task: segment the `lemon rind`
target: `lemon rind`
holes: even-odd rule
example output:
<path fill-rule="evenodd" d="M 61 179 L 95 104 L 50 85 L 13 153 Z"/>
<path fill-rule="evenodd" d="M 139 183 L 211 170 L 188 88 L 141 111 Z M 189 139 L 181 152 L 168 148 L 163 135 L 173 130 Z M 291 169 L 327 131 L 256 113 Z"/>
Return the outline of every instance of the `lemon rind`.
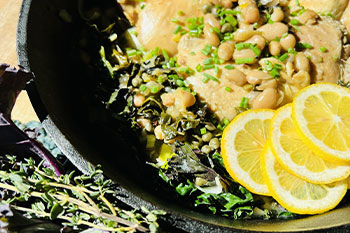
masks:
<path fill-rule="evenodd" d="M 274 157 L 268 145 L 264 149 L 261 160 L 263 173 L 265 181 L 272 196 L 278 203 L 288 210 L 294 213 L 299 214 L 318 214 L 323 213 L 336 207 L 341 201 L 345 195 L 347 191 L 347 187 L 346 180 L 340 181 L 336 183 L 333 189 L 331 188 L 328 189 L 329 193 L 326 197 L 321 200 L 315 201 L 311 200 L 301 201 L 293 197 L 287 192 L 280 193 L 277 188 L 284 190 L 280 186 L 279 182 L 274 181 L 279 177 L 275 174 L 274 179 L 270 173 L 272 169 L 274 173 L 274 165 L 277 161 Z M 325 200 L 332 201 L 327 205 L 325 204 Z M 318 206 L 321 202 L 321 207 Z"/>
<path fill-rule="evenodd" d="M 309 132 L 305 132 L 305 130 L 306 121 L 297 116 L 302 116 L 301 112 L 303 108 L 299 108 L 303 104 L 300 100 L 306 99 L 303 96 L 310 96 L 309 92 L 313 92 L 315 94 L 320 93 L 321 90 L 328 91 L 333 91 L 336 89 L 342 92 L 350 97 L 350 90 L 346 88 L 341 87 L 338 85 L 330 83 L 317 83 L 319 84 L 314 84 L 307 87 L 301 90 L 294 98 L 292 105 L 292 118 L 295 125 L 297 131 L 303 141 L 315 152 L 325 160 L 335 163 L 343 164 L 345 163 L 350 165 L 350 151 L 343 151 L 335 150 L 325 146 L 321 141 L 316 138 Z"/>
<path fill-rule="evenodd" d="M 247 177 L 249 177 L 249 174 L 238 166 L 233 168 L 231 165 L 232 163 L 237 164 L 236 156 L 227 156 L 229 151 L 234 152 L 236 151 L 232 142 L 233 141 L 227 141 L 227 134 L 230 133 L 235 132 L 235 134 L 244 128 L 244 124 L 250 120 L 254 119 L 254 115 L 262 117 L 261 116 L 265 115 L 265 117 L 260 119 L 264 120 L 271 119 L 274 113 L 274 110 L 266 109 L 261 109 L 257 110 L 249 110 L 238 115 L 226 128 L 223 133 L 222 138 L 221 144 L 222 154 L 223 161 L 226 169 L 232 178 L 253 193 L 266 196 L 271 196 L 266 185 L 262 185 L 257 183 L 252 180 L 247 181 Z"/>
<path fill-rule="evenodd" d="M 312 172 L 308 170 L 303 166 L 298 165 L 293 162 L 287 155 L 283 156 L 289 153 L 284 151 L 281 147 L 278 141 L 279 136 L 275 134 L 281 124 L 283 120 L 287 118 L 280 115 L 289 110 L 286 109 L 291 108 L 291 104 L 287 104 L 276 111 L 276 112 L 271 122 L 269 137 L 271 151 L 278 162 L 283 168 L 293 175 L 298 177 L 311 183 L 318 184 L 327 184 L 346 179 L 350 174 L 350 166 L 339 166 L 333 169 L 327 169 L 322 172 Z"/>

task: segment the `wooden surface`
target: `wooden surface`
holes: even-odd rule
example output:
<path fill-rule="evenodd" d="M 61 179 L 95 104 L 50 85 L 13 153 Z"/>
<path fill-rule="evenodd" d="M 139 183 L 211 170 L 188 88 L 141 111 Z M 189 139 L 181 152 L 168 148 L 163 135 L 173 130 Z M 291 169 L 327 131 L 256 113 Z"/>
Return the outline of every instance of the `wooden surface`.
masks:
<path fill-rule="evenodd" d="M 13 66 L 17 66 L 16 41 L 16 35 L 17 25 L 20 8 L 22 1 L 20 0 L 0 0 L 0 63 L 7 63 Z M 38 120 L 38 119 L 33 109 L 27 94 L 24 90 L 23 90 L 17 100 L 16 104 L 12 112 L 12 120 L 19 120 L 23 123 L 33 120 Z"/>

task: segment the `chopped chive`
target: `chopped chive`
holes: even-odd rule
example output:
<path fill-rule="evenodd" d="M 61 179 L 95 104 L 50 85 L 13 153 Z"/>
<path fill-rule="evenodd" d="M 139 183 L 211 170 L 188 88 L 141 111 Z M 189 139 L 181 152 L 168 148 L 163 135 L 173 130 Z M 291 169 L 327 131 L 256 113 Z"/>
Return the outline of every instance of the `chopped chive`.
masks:
<path fill-rule="evenodd" d="M 184 12 L 180 10 L 181 11 L 179 11 L 176 13 L 180 16 L 182 16 L 186 14 Z"/>
<path fill-rule="evenodd" d="M 260 56 L 261 54 L 261 50 L 255 45 L 253 45 L 249 48 L 257 55 L 255 56 Z"/>
<path fill-rule="evenodd" d="M 230 92 L 234 91 L 233 90 L 232 88 L 227 86 L 226 88 L 225 86 L 225 91 Z"/>
<path fill-rule="evenodd" d="M 179 24 L 174 31 L 173 34 L 175 34 L 179 33 L 182 29 L 182 28 Z"/>
<path fill-rule="evenodd" d="M 237 43 L 235 46 L 236 49 L 239 50 L 246 49 L 250 48 L 252 44 L 250 43 L 246 43 L 240 42 L 242 43 Z"/>
<path fill-rule="evenodd" d="M 207 56 L 211 53 L 212 49 L 211 45 L 206 45 L 204 49 L 201 50 L 202 54 L 206 55 Z"/>
<path fill-rule="evenodd" d="M 240 106 L 241 108 L 248 109 L 248 106 L 249 98 L 245 97 L 243 97 L 241 101 Z"/>
<path fill-rule="evenodd" d="M 240 11 L 235 10 L 231 10 L 225 9 L 224 12 L 224 14 L 228 15 L 226 14 L 233 15 L 237 15 L 241 13 Z"/>
<path fill-rule="evenodd" d="M 207 83 L 209 80 L 209 78 L 208 77 L 204 77 L 202 80 L 203 83 Z"/>
<path fill-rule="evenodd" d="M 249 58 L 239 58 L 235 59 L 235 63 L 238 64 L 251 64 L 255 62 L 255 58 L 253 57 Z"/>
<path fill-rule="evenodd" d="M 203 66 L 199 64 L 196 66 L 196 71 L 199 72 L 203 71 Z"/>
<path fill-rule="evenodd" d="M 176 80 L 176 82 L 177 86 L 182 87 L 180 86 L 184 86 L 184 81 L 180 79 Z"/>
<path fill-rule="evenodd" d="M 207 133 L 207 129 L 204 127 L 200 129 L 201 134 L 203 135 Z"/>
<path fill-rule="evenodd" d="M 208 65 L 213 63 L 213 58 L 206 58 L 203 63 L 204 65 Z"/>
<path fill-rule="evenodd" d="M 217 66 L 215 66 L 215 74 L 218 75 L 220 71 L 219 67 Z"/>
<path fill-rule="evenodd" d="M 276 69 L 272 69 L 272 72 L 271 70 L 270 75 L 276 79 L 280 78 L 280 74 L 278 70 Z"/>
<path fill-rule="evenodd" d="M 294 48 L 289 48 L 288 51 L 289 54 L 293 54 L 296 55 L 297 53 Z"/>
<path fill-rule="evenodd" d="M 320 47 L 320 51 L 323 53 L 327 52 L 328 51 L 326 47 Z"/>
<path fill-rule="evenodd" d="M 147 86 L 145 84 L 141 84 L 143 85 L 140 85 L 140 88 L 141 92 L 145 92 L 147 90 Z"/>
<path fill-rule="evenodd" d="M 230 70 L 234 69 L 234 66 L 232 65 L 227 65 L 225 66 L 224 67 L 224 68 Z"/>
<path fill-rule="evenodd" d="M 159 92 L 159 87 L 157 86 L 153 86 L 153 88 L 152 86 L 150 90 L 151 92 L 151 93 L 155 94 Z"/>
<path fill-rule="evenodd" d="M 303 49 L 309 49 L 313 48 L 313 46 L 307 43 L 303 43 L 299 42 L 301 43 L 297 43 L 297 47 Z"/>
<path fill-rule="evenodd" d="M 166 61 L 170 61 L 168 60 L 170 59 L 168 54 L 166 50 L 164 49 L 162 49 L 162 53 Z"/>
<path fill-rule="evenodd" d="M 225 17 L 225 21 L 226 21 L 234 27 L 238 24 L 237 19 L 236 21 L 236 17 L 235 19 L 232 15 L 228 15 Z"/>
<path fill-rule="evenodd" d="M 288 55 L 290 54 L 286 53 L 282 55 L 281 55 L 279 59 L 279 60 L 283 62 L 290 56 Z"/>
<path fill-rule="evenodd" d="M 219 82 L 219 80 L 215 77 L 206 73 L 203 73 L 203 75 L 204 77 L 216 82 Z"/>
<path fill-rule="evenodd" d="M 210 65 L 205 65 L 203 66 L 203 70 L 206 70 L 215 68 L 215 65 L 213 64 L 208 64 Z"/>
<path fill-rule="evenodd" d="M 298 26 L 302 25 L 302 24 L 299 20 L 295 19 L 291 19 L 290 22 L 291 25 Z"/>
<path fill-rule="evenodd" d="M 290 34 L 287 32 L 281 36 L 283 37 L 281 38 L 284 38 L 288 36 Z"/>

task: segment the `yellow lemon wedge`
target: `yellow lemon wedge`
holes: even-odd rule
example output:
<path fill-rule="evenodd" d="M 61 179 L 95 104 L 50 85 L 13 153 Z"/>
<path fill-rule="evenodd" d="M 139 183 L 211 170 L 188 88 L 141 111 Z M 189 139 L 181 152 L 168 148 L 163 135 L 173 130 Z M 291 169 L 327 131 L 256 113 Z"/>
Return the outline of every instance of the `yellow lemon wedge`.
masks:
<path fill-rule="evenodd" d="M 342 164 L 350 162 L 350 90 L 335 84 L 319 83 L 307 87 L 301 90 L 294 98 L 292 106 L 292 116 L 297 130 L 303 141 L 314 151 L 325 159 L 331 162 L 336 162 Z"/>
<path fill-rule="evenodd" d="M 302 214 L 317 214 L 325 212 L 337 206 L 347 192 L 347 181 L 345 180 L 329 184 L 313 184 L 299 178 L 287 172 L 276 160 L 269 146 L 266 146 L 261 157 L 263 174 L 269 190 L 273 198 L 279 202 L 282 206 L 293 213 Z"/>
<path fill-rule="evenodd" d="M 302 141 L 297 132 L 291 117 L 292 117 L 292 104 L 288 104 L 276 111 L 271 123 L 270 130 L 270 144 L 272 152 L 279 163 L 285 169 L 292 174 L 311 183 L 320 184 L 325 184 L 346 179 L 350 173 L 350 166 L 342 166 L 331 163 L 324 160 L 316 154 Z"/>
<path fill-rule="evenodd" d="M 262 174 L 260 162 L 260 155 L 263 149 L 268 136 L 271 119 L 274 114 L 273 110 L 258 109 L 260 110 L 249 110 L 240 114 L 225 128 L 221 141 L 221 150 L 224 163 L 226 169 L 233 179 L 240 183 L 243 186 L 253 193 L 267 196 L 270 195 Z"/>

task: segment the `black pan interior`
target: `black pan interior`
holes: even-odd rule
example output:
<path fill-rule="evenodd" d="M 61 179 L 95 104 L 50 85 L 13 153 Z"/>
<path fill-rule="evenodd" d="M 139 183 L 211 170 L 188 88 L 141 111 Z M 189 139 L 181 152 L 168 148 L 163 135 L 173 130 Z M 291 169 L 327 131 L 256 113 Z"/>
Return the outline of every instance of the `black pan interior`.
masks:
<path fill-rule="evenodd" d="M 82 27 L 86 27 L 79 17 L 77 6 L 77 1 L 67 0 L 24 0 L 22 8 L 18 31 L 18 52 L 21 65 L 35 73 L 35 83 L 28 84 L 31 100 L 41 120 L 46 121 L 48 130 L 65 153 L 73 156 L 81 156 L 95 165 L 101 164 L 106 174 L 135 196 L 143 200 L 145 204 L 168 210 L 172 214 L 173 224 L 192 232 L 237 232 L 242 230 L 275 232 L 288 231 L 302 231 L 335 228 L 340 232 L 346 232 L 350 223 L 350 209 L 349 205 L 322 215 L 295 220 L 285 221 L 234 221 L 219 217 L 197 212 L 181 203 L 163 191 L 157 183 L 157 176 L 152 168 L 144 165 L 143 153 L 136 138 L 124 122 L 111 122 L 104 109 L 96 103 L 91 102 L 89 78 L 97 72 L 93 67 L 89 67 L 80 62 L 78 40 Z M 58 16 L 63 9 L 72 16 L 72 22 L 67 23 Z M 115 5 L 115 1 L 106 1 L 102 3 Z M 66 139 L 61 141 L 62 136 Z"/>

